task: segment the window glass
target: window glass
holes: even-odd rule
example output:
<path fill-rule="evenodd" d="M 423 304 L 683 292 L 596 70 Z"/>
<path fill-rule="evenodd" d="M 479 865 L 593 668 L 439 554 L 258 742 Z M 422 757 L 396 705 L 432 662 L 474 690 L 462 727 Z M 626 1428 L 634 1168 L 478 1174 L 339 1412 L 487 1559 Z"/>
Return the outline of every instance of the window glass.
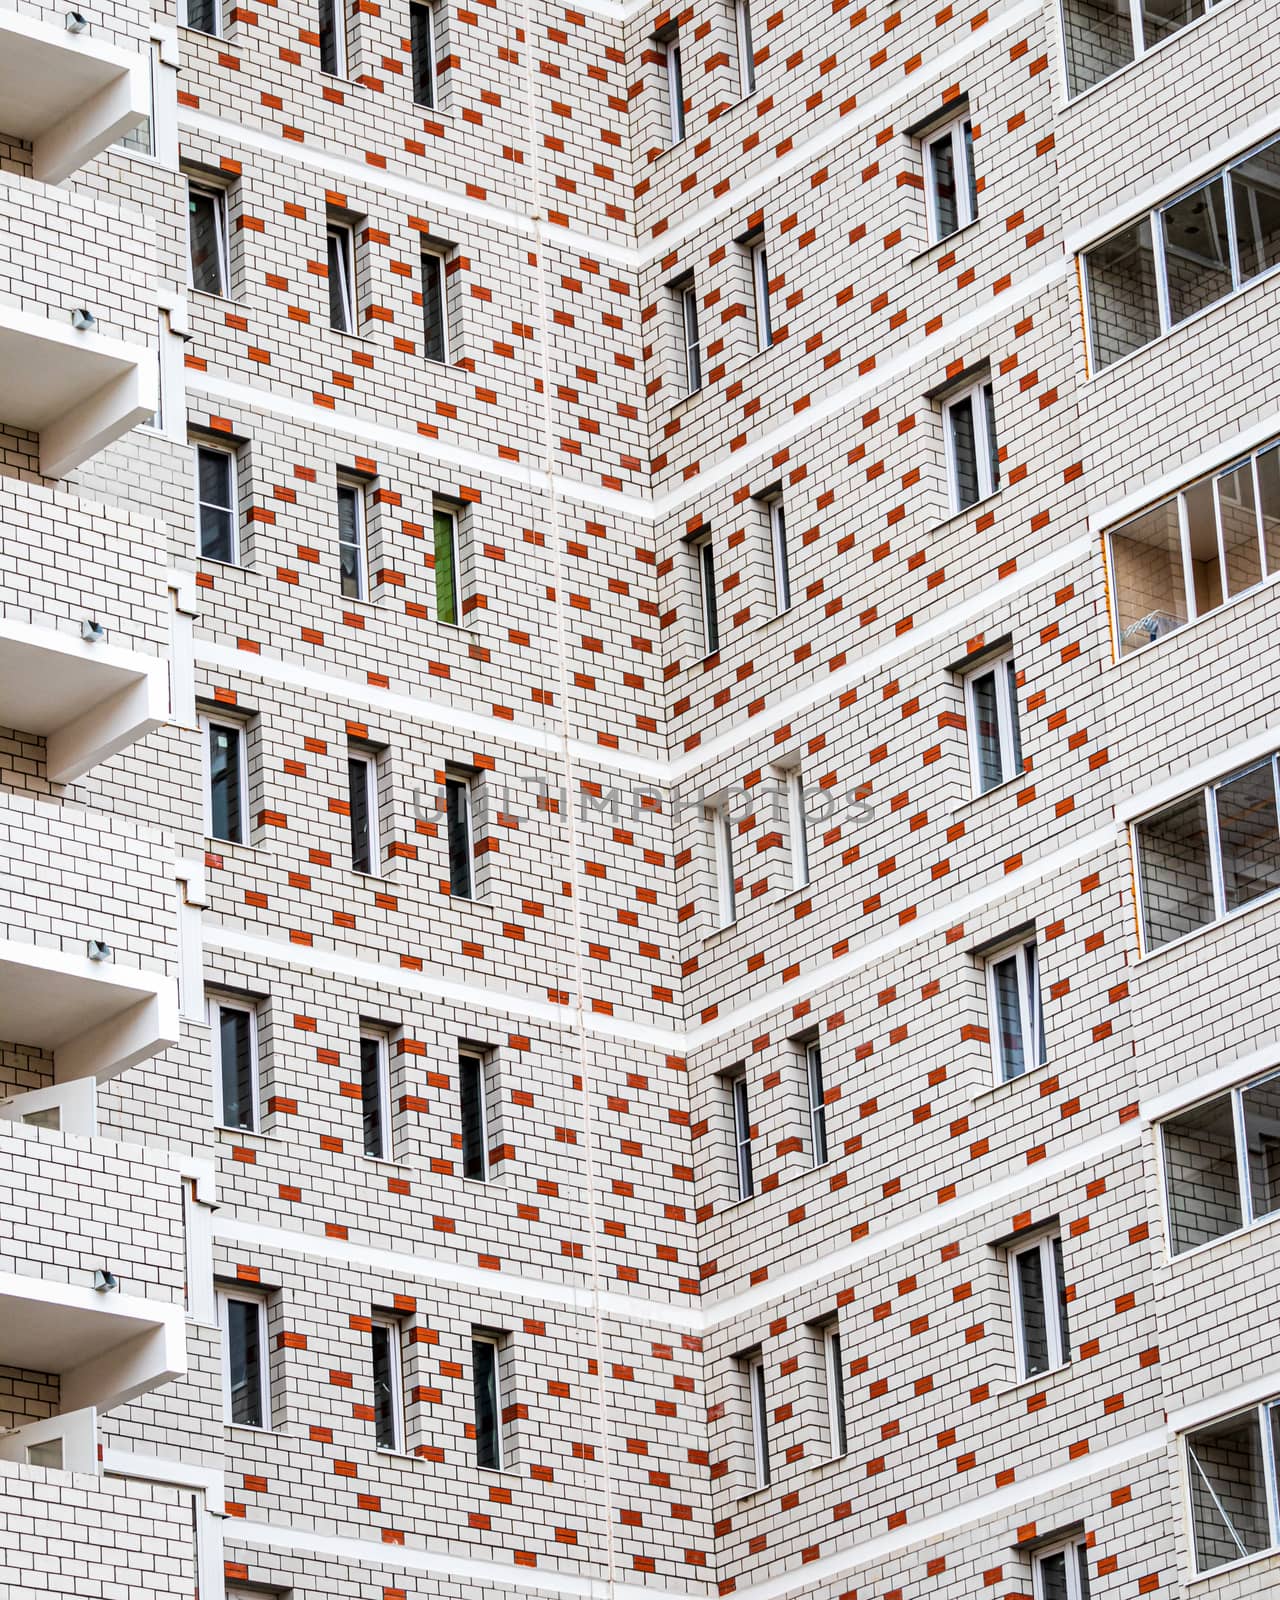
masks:
<path fill-rule="evenodd" d="M 202 558 L 231 563 L 236 559 L 236 515 L 234 503 L 234 463 L 230 452 L 199 446 L 197 450 L 198 513 L 200 554 Z"/>
<path fill-rule="evenodd" d="M 956 232 L 961 225 L 956 185 L 956 175 L 952 134 L 949 128 L 943 135 L 931 141 L 928 146 L 928 158 L 934 210 L 935 238 L 941 240 Z"/>
<path fill-rule="evenodd" d="M 750 1198 L 754 1192 L 754 1181 L 751 1139 L 748 1088 L 745 1075 L 739 1075 L 731 1084 L 738 1191 L 740 1199 Z"/>
<path fill-rule="evenodd" d="M 215 37 L 220 33 L 220 0 L 185 0 L 185 25 L 193 29 Z"/>
<path fill-rule="evenodd" d="M 225 1304 L 229 1393 L 230 1399 L 230 1420 L 233 1424 L 255 1427 L 265 1427 L 262 1390 L 263 1354 L 261 1346 L 261 1310 L 257 1300 L 228 1299 Z"/>
<path fill-rule="evenodd" d="M 1228 912 L 1280 887 L 1280 819 L 1277 815 L 1273 760 L 1269 760 L 1216 786 L 1215 796 L 1225 908 Z"/>
<path fill-rule="evenodd" d="M 382 1160 L 387 1154 L 384 1060 L 385 1042 L 377 1037 L 368 1036 L 360 1038 L 361 1094 L 364 1150 L 365 1156 Z"/>
<path fill-rule="evenodd" d="M 376 1322 L 371 1326 L 371 1354 L 374 1396 L 374 1415 L 376 1444 L 379 1449 L 394 1450 L 400 1449 L 399 1426 L 399 1374 L 398 1327 Z"/>
<path fill-rule="evenodd" d="M 1280 264 L 1280 140 L 1252 155 L 1231 170 L 1230 178 L 1236 227 L 1241 281 L 1246 281 Z"/>
<path fill-rule="evenodd" d="M 208 728 L 208 747 L 210 794 L 210 833 L 212 837 L 235 843 L 244 843 L 244 819 L 242 815 L 242 731 L 236 727 L 211 723 Z"/>
<path fill-rule="evenodd" d="M 1190 1435 L 1186 1442 L 1196 1568 L 1204 1572 L 1267 1548 L 1271 1540 L 1261 1438 L 1257 1413 L 1252 1411 L 1213 1424 Z"/>
<path fill-rule="evenodd" d="M 253 1064 L 253 1033 L 255 1018 L 251 1011 L 242 1007 L 218 1006 L 217 1011 L 217 1042 L 220 1077 L 221 1123 L 226 1127 L 252 1130 L 256 1125 L 256 1112 Z"/>
<path fill-rule="evenodd" d="M 1137 829 L 1138 865 L 1146 948 L 1157 948 L 1213 921 L 1215 912 L 1204 795 L 1197 794 L 1140 824 Z"/>
<path fill-rule="evenodd" d="M 1140 11 L 1142 22 L 1144 47 L 1149 49 L 1206 13 L 1206 0 L 1142 0 Z"/>
<path fill-rule="evenodd" d="M 1043 1253 L 1037 1246 L 1020 1252 L 1015 1258 L 1025 1377 L 1047 1372 L 1051 1364 L 1050 1357 Z"/>
<path fill-rule="evenodd" d="M 485 1069 L 482 1059 L 471 1055 L 462 1055 L 459 1059 L 459 1078 L 461 1109 L 462 1167 L 464 1179 L 484 1182 L 489 1177 Z"/>
<path fill-rule="evenodd" d="M 459 621 L 459 600 L 457 560 L 457 523 L 455 513 L 447 508 L 436 508 L 433 513 L 434 571 L 437 621 L 455 626 Z"/>
<path fill-rule="evenodd" d="M 1161 1128 L 1171 1253 L 1176 1255 L 1240 1228 L 1243 1222 L 1231 1095 L 1225 1095 L 1165 1121 Z"/>
<path fill-rule="evenodd" d="M 343 0 L 319 0 L 319 38 L 321 70 L 330 75 L 344 75 L 346 70 L 344 28 Z"/>
<path fill-rule="evenodd" d="M 815 1042 L 806 1048 L 806 1060 L 811 1122 L 811 1153 L 814 1166 L 822 1165 L 828 1160 L 827 1115 L 825 1101 L 825 1093 L 820 1046 Z"/>
<path fill-rule="evenodd" d="M 447 778 L 446 786 L 447 822 L 451 896 L 458 898 L 473 898 L 473 881 L 472 858 L 473 853 L 471 787 L 468 780 L 460 778 Z"/>
<path fill-rule="evenodd" d="M 977 502 L 981 495 L 978 477 L 977 454 L 973 406 L 974 396 L 970 393 L 953 402 L 948 409 L 948 418 L 951 431 L 954 486 L 957 509 L 962 510 Z"/>
<path fill-rule="evenodd" d="M 1272 575 L 1280 572 L 1280 445 L 1274 445 L 1258 454 L 1257 460 L 1258 488 L 1267 574 Z"/>
<path fill-rule="evenodd" d="M 975 720 L 974 737 L 978 768 L 978 786 L 981 794 L 999 785 L 1004 779 L 1001 751 L 1000 724 L 996 673 L 990 671 L 975 675 L 972 684 L 972 703 Z"/>
<path fill-rule="evenodd" d="M 427 360 L 443 363 L 448 360 L 447 317 L 445 290 L 445 267 L 442 257 L 432 252 L 424 252 L 421 257 L 421 280 L 424 334 L 424 355 Z"/>
<path fill-rule="evenodd" d="M 350 230 L 344 226 L 333 225 L 327 229 L 327 264 L 330 323 L 333 330 L 351 334 L 354 330 L 353 282 L 354 254 Z"/>
<path fill-rule="evenodd" d="M 341 593 L 348 598 L 361 599 L 365 596 L 364 511 L 362 487 L 339 483 L 337 490 L 339 568 Z"/>
<path fill-rule="evenodd" d="M 1170 324 L 1175 325 L 1231 292 L 1233 285 L 1225 193 L 1222 177 L 1217 177 L 1190 194 L 1180 198 L 1162 212 Z"/>
<path fill-rule="evenodd" d="M 1115 0 L 1062 0 L 1062 14 L 1067 63 L 1068 93 L 1073 96 L 1113 73 L 1134 58 L 1133 30 L 1127 1 L 1118 5 Z"/>
<path fill-rule="evenodd" d="M 227 292 L 225 277 L 225 203 L 222 193 L 188 184 L 188 224 L 191 282 L 194 290 L 224 297 Z"/>
<path fill-rule="evenodd" d="M 1088 300 L 1090 344 L 1095 367 L 1101 369 L 1155 339 L 1161 331 L 1157 284 L 1150 220 L 1146 216 L 1084 254 L 1084 269 Z"/>
<path fill-rule="evenodd" d="M 412 68 L 414 101 L 421 106 L 434 109 L 436 103 L 436 71 L 433 9 L 430 4 L 412 3 L 410 7 Z"/>
<path fill-rule="evenodd" d="M 1123 656 L 1183 626 L 1187 620 L 1186 592 L 1177 497 L 1159 504 L 1110 534 L 1110 548 L 1116 597 L 1119 650 Z"/>
<path fill-rule="evenodd" d="M 1246 460 L 1219 476 L 1216 481 L 1216 488 L 1226 594 L 1232 597 L 1256 585 L 1262 578 L 1262 561 L 1252 460 Z"/>
<path fill-rule="evenodd" d="M 497 1470 L 502 1466 L 499 1407 L 499 1351 L 491 1340 L 472 1340 L 476 1449 L 477 1463 L 480 1468 Z"/>
<path fill-rule="evenodd" d="M 1255 1219 L 1261 1219 L 1280 1211 L 1280 1076 L 1273 1076 L 1244 1090 L 1241 1097 L 1248 1163 L 1251 1216 Z"/>

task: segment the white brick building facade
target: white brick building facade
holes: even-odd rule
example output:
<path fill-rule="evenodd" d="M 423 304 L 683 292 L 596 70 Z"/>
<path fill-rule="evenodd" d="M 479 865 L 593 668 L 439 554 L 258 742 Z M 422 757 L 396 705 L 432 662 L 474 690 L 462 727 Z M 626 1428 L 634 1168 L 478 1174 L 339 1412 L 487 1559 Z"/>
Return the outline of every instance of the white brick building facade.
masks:
<path fill-rule="evenodd" d="M 491 0 L 179 0 L 183 11 L 0 0 L 0 1526 L 0 1597 L 287 1596 L 294 1600 L 971 1600 L 1245 1600 L 1280 1582 L 1280 1303 L 1271 1233 L 1280 1215 L 1280 775 L 1280 385 L 1280 11 L 1268 0 L 990 0 L 513 4 Z"/>

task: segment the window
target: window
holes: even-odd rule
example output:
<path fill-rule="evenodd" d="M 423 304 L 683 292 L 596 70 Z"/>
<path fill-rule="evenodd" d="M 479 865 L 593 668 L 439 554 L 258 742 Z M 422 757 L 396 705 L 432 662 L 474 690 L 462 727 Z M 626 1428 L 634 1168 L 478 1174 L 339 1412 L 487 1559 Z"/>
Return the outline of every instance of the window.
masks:
<path fill-rule="evenodd" d="M 475 1436 L 477 1465 L 483 1469 L 500 1470 L 505 1466 L 501 1422 L 502 1394 L 501 1352 L 499 1341 L 494 1335 L 473 1334 L 472 1343 Z"/>
<path fill-rule="evenodd" d="M 346 24 L 343 6 L 345 0 L 318 0 L 320 62 L 322 72 L 335 76 L 345 76 L 347 71 L 347 55 Z"/>
<path fill-rule="evenodd" d="M 773 344 L 773 331 L 770 304 L 770 289 L 767 250 L 763 237 L 750 242 L 748 246 L 752 279 L 758 349 L 762 351 Z"/>
<path fill-rule="evenodd" d="M 381 1450 L 400 1451 L 404 1448 L 403 1402 L 404 1398 L 401 1353 L 401 1325 L 396 1319 L 374 1317 L 370 1330 L 370 1345 L 374 1398 L 374 1422 L 376 1447 Z"/>
<path fill-rule="evenodd" d="M 1060 1235 L 1048 1233 L 1031 1242 L 1010 1249 L 1008 1258 L 1013 1310 L 1016 1362 L 1019 1379 L 1028 1379 L 1054 1370 L 1070 1362 L 1066 1288 Z"/>
<path fill-rule="evenodd" d="M 420 265 L 424 339 L 423 354 L 427 360 L 444 364 L 449 361 L 448 314 L 445 259 L 439 252 L 427 250 L 422 252 Z"/>
<path fill-rule="evenodd" d="M 973 155 L 973 137 L 971 120 L 968 113 L 927 134 L 924 139 L 926 213 L 930 241 L 935 243 L 946 239 L 974 221 L 977 215 L 977 194 Z"/>
<path fill-rule="evenodd" d="M 473 777 L 462 773 L 446 773 L 446 815 L 449 869 L 449 893 L 453 898 L 474 899 L 474 880 Z"/>
<path fill-rule="evenodd" d="M 1090 351 L 1095 369 L 1102 369 L 1280 265 L 1280 139 L 1247 154 L 1227 168 L 1123 228 L 1082 254 Z"/>
<path fill-rule="evenodd" d="M 1271 443 L 1253 455 L 1195 483 L 1108 533 L 1107 546 L 1119 654 L 1130 654 L 1162 638 L 1280 573 L 1280 444 Z"/>
<path fill-rule="evenodd" d="M 792 891 L 797 891 L 806 888 L 810 881 L 810 869 L 805 792 L 802 772 L 797 767 L 785 775 Z"/>
<path fill-rule="evenodd" d="M 785 508 L 781 495 L 775 495 L 766 502 L 769 525 L 776 611 L 780 615 L 789 609 L 792 603 L 790 569 Z"/>
<path fill-rule="evenodd" d="M 201 558 L 231 564 L 238 560 L 238 526 L 236 468 L 234 452 L 207 445 L 196 445 L 196 487 L 199 554 Z"/>
<path fill-rule="evenodd" d="M 984 794 L 1024 772 L 1018 719 L 1016 669 L 1013 655 L 1004 654 L 970 672 L 965 679 L 966 705 L 975 793 Z"/>
<path fill-rule="evenodd" d="M 352 867 L 355 872 L 373 875 L 377 873 L 380 862 L 377 807 L 377 758 L 373 752 L 348 752 L 348 770 L 349 816 Z"/>
<path fill-rule="evenodd" d="M 715 872 L 717 921 L 722 928 L 731 926 L 736 920 L 736 886 L 731 817 L 727 805 L 708 810 L 707 816 L 710 827 Z"/>
<path fill-rule="evenodd" d="M 1045 1037 L 1041 1009 L 1036 942 L 1031 938 L 988 956 L 986 963 L 991 1039 L 998 1080 L 1007 1082 L 1043 1064 L 1046 1059 Z"/>
<path fill-rule="evenodd" d="M 1033 1554 L 1033 1600 L 1089 1600 L 1087 1545 L 1083 1537 L 1078 1536 L 1040 1549 Z"/>
<path fill-rule="evenodd" d="M 209 1021 L 214 1060 L 216 1114 L 219 1125 L 227 1128 L 251 1131 L 257 1129 L 259 1096 L 258 1080 L 257 1019 L 253 1006 L 244 1002 L 216 999 L 209 1003 Z"/>
<path fill-rule="evenodd" d="M 229 1424 L 263 1429 L 270 1427 L 265 1302 L 259 1297 L 227 1292 L 218 1297 L 223 1338 L 223 1383 L 225 1416 Z"/>
<path fill-rule="evenodd" d="M 1277 803 L 1277 758 L 1273 756 L 1231 775 L 1137 823 L 1134 829 L 1138 861 L 1138 882 L 1145 947 L 1149 952 L 1273 893 L 1280 885 L 1280 807 Z"/>
<path fill-rule="evenodd" d="M 984 380 L 950 399 L 944 404 L 944 436 L 952 512 L 959 513 L 995 493 L 1000 482 L 992 386 L 990 380 Z"/>
<path fill-rule="evenodd" d="M 743 97 L 754 94 L 756 86 L 753 37 L 750 0 L 734 0 L 734 18 L 737 43 L 741 92 Z"/>
<path fill-rule="evenodd" d="M 217 38 L 221 31 L 220 0 L 183 0 L 181 7 L 181 19 L 184 26 Z"/>
<path fill-rule="evenodd" d="M 666 93 L 667 133 L 669 144 L 673 146 L 681 142 L 685 136 L 684 94 L 681 49 L 678 32 L 672 31 L 655 39 L 655 45 L 662 63 Z"/>
<path fill-rule="evenodd" d="M 820 1045 L 816 1040 L 807 1045 L 804 1050 L 810 1138 L 811 1164 L 815 1167 L 825 1164 L 829 1157 L 824 1081 Z"/>
<path fill-rule="evenodd" d="M 708 530 L 688 543 L 696 561 L 700 621 L 704 656 L 714 655 L 719 649 L 718 600 L 715 555 L 711 534 Z"/>
<path fill-rule="evenodd" d="M 690 279 L 673 288 L 679 313 L 683 353 L 683 371 L 685 395 L 690 395 L 700 390 L 703 385 L 702 360 L 697 297 L 695 283 Z"/>
<path fill-rule="evenodd" d="M 364 483 L 339 480 L 336 493 L 340 582 L 343 597 L 359 600 L 367 599 L 367 533 Z"/>
<path fill-rule="evenodd" d="M 1280 1403 L 1272 1401 L 1214 1422 L 1187 1435 L 1185 1445 L 1196 1571 L 1205 1572 L 1280 1545 L 1280 1510 L 1277 1506 L 1277 1485 L 1280 1462 Z"/>
<path fill-rule="evenodd" d="M 434 564 L 436 608 L 437 621 L 451 625 L 458 625 L 460 618 L 459 526 L 457 511 L 437 501 L 433 509 Z"/>
<path fill-rule="evenodd" d="M 771 1483 L 771 1470 L 769 1452 L 766 1385 L 763 1356 L 759 1351 L 744 1360 L 747 1382 L 750 1414 L 753 1469 L 755 1488 L 766 1488 Z"/>
<path fill-rule="evenodd" d="M 389 1159 L 391 1155 L 390 1139 L 391 1109 L 389 1071 L 389 1040 L 382 1034 L 362 1034 L 359 1041 L 361 1074 L 361 1100 L 364 1155 L 376 1159 Z"/>
<path fill-rule="evenodd" d="M 1280 1074 L 1273 1073 L 1171 1117 L 1160 1124 L 1161 1149 L 1171 1254 L 1175 1256 L 1280 1213 Z"/>
<path fill-rule="evenodd" d="M 239 844 L 245 843 L 247 809 L 244 729 L 239 724 L 210 721 L 206 724 L 206 832 L 211 838 Z"/>
<path fill-rule="evenodd" d="M 226 194 L 219 188 L 188 180 L 188 216 L 189 280 L 193 290 L 221 297 L 228 296 L 230 278 Z"/>
<path fill-rule="evenodd" d="M 436 74 L 436 33 L 434 4 L 411 0 L 410 10 L 412 73 L 414 102 L 422 107 L 433 109 L 437 106 Z"/>
<path fill-rule="evenodd" d="M 346 334 L 356 333 L 355 256 L 354 231 L 350 225 L 331 221 L 327 226 L 327 262 L 330 326 L 336 331 Z"/>
<path fill-rule="evenodd" d="M 1069 96 L 1076 96 L 1207 13 L 1223 0 L 1062 0 L 1062 20 Z"/>
<path fill-rule="evenodd" d="M 156 155 L 155 135 L 156 71 L 156 46 L 152 44 L 148 52 L 148 92 L 149 114 L 126 133 L 114 141 L 113 148 L 127 151 L 133 154 L 151 157 Z M 213 32 L 211 28 L 203 28 L 198 31 Z"/>
<path fill-rule="evenodd" d="M 462 1174 L 466 1180 L 485 1182 L 490 1178 L 489 1147 L 489 1114 L 486 1063 L 480 1055 L 463 1051 L 459 1056 L 459 1082 L 461 1121 Z"/>
<path fill-rule="evenodd" d="M 831 1456 L 835 1458 L 846 1454 L 848 1448 L 843 1356 L 841 1337 L 838 1324 L 834 1319 L 821 1328 L 826 1385 L 828 1420 L 828 1434 Z"/>
<path fill-rule="evenodd" d="M 728 1079 L 733 1132 L 737 1193 L 739 1200 L 750 1199 L 755 1193 L 748 1084 L 745 1069 Z"/>

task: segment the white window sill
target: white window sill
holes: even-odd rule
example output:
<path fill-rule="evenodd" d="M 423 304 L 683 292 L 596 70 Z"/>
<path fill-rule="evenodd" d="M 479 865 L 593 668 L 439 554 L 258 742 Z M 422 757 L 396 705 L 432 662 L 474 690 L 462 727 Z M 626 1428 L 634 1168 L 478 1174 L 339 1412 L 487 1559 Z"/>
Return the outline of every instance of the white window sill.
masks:
<path fill-rule="evenodd" d="M 1000 1094 L 1030 1082 L 1039 1081 L 1052 1074 L 1052 1062 L 1044 1062 L 1011 1079 L 990 1083 L 972 1093 L 970 1098 L 974 1104 L 980 1104 Z"/>
<path fill-rule="evenodd" d="M 258 848 L 254 845 L 248 843 L 218 838 L 211 835 L 205 835 L 205 842 L 204 847 L 206 852 L 216 854 L 226 854 L 230 852 L 243 852 L 251 858 L 258 853 Z"/>
<path fill-rule="evenodd" d="M 1203 1572 L 1188 1572 L 1184 1580 L 1187 1585 L 1200 1584 L 1229 1574 L 1233 1574 L 1254 1563 L 1273 1558 L 1280 1554 L 1280 1546 L 1271 1546 L 1264 1550 L 1248 1555 Z"/>
<path fill-rule="evenodd" d="M 1034 1388 L 1047 1382 L 1058 1375 L 1071 1369 L 1072 1363 L 1068 1359 L 1042 1372 L 1029 1377 L 1017 1379 L 1001 1387 L 992 1390 L 991 1399 L 997 1399 L 1016 1394 L 1020 1391 Z"/>
<path fill-rule="evenodd" d="M 272 1427 L 265 1425 L 259 1425 L 239 1424 L 224 1420 L 224 1426 L 227 1432 L 233 1434 L 246 1434 L 260 1437 L 270 1435 L 275 1431 Z"/>
<path fill-rule="evenodd" d="M 1033 782 L 1033 775 L 1024 771 L 1002 781 L 979 794 L 972 794 L 953 808 L 952 815 L 957 816 L 968 813 L 995 797 L 1004 793 L 1022 783 Z"/>

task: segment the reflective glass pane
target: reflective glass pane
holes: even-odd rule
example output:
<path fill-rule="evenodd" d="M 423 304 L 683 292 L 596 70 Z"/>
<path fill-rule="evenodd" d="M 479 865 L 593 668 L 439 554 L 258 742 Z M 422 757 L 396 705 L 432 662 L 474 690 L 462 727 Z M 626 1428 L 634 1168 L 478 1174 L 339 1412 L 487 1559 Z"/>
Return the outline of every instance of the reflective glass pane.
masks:
<path fill-rule="evenodd" d="M 1023 1018 L 1017 956 L 1012 955 L 992 964 L 992 977 L 996 1009 L 997 1051 L 1003 1080 L 1011 1080 L 1026 1070 Z"/>
<path fill-rule="evenodd" d="M 224 296 L 226 289 L 223 277 L 221 232 L 222 212 L 220 198 L 207 191 L 190 188 L 188 203 L 189 212 L 188 221 L 191 277 L 194 290 Z"/>
<path fill-rule="evenodd" d="M 1273 575 L 1280 572 L 1280 446 L 1273 446 L 1257 455 L 1258 489 L 1267 575 Z"/>
<path fill-rule="evenodd" d="M 362 1037 L 360 1043 L 362 1114 L 365 1155 L 374 1158 L 383 1158 L 387 1154 L 385 1137 L 382 1066 L 382 1043 L 378 1038 Z"/>
<path fill-rule="evenodd" d="M 1219 176 L 1192 193 L 1182 197 L 1162 212 L 1170 321 L 1173 326 L 1229 293 L 1233 286 L 1225 196 L 1222 180 Z"/>
<path fill-rule="evenodd" d="M 1246 281 L 1280 264 L 1280 140 L 1253 155 L 1232 170 L 1230 175 L 1241 280 Z"/>
<path fill-rule="evenodd" d="M 1107 77 L 1134 58 L 1134 44 L 1130 10 L 1126 0 L 1062 0 L 1062 13 L 1067 63 L 1068 93 L 1074 96 Z"/>
<path fill-rule="evenodd" d="M 1095 367 L 1101 369 L 1156 338 L 1160 332 L 1156 275 L 1149 218 L 1144 218 L 1085 253 L 1083 262 L 1088 301 L 1090 346 Z"/>
<path fill-rule="evenodd" d="M 1067 1552 L 1059 1551 L 1039 1559 L 1039 1573 L 1043 1600 L 1070 1600 L 1067 1584 Z"/>
<path fill-rule="evenodd" d="M 1152 508 L 1110 534 L 1110 547 L 1120 654 L 1128 654 L 1182 627 L 1188 619 L 1177 498 Z"/>
<path fill-rule="evenodd" d="M 1018 1306 L 1024 1367 L 1023 1376 L 1032 1376 L 1047 1371 L 1050 1366 L 1049 1336 L 1046 1315 L 1046 1287 L 1044 1283 L 1042 1250 L 1037 1246 L 1019 1253 L 1014 1259 L 1018 1293 Z"/>
<path fill-rule="evenodd" d="M 1136 833 L 1144 933 L 1147 949 L 1155 949 L 1212 921 L 1215 915 L 1204 795 L 1199 793 L 1138 825 Z"/>
<path fill-rule="evenodd" d="M 1188 1470 L 1192 1507 L 1193 1536 L 1197 1570 L 1210 1570 L 1267 1548 L 1271 1540 L 1258 1415 L 1252 1411 L 1214 1424 L 1189 1436 L 1187 1443 Z"/>
<path fill-rule="evenodd" d="M 974 733 L 974 746 L 978 769 L 978 789 L 982 794 L 999 785 L 1003 780 L 999 718 L 999 707 L 995 671 L 979 674 L 972 682 L 971 698 L 975 722 Z"/>
<path fill-rule="evenodd" d="M 447 510 L 435 510 L 433 520 L 435 593 L 437 620 L 455 626 L 459 620 L 458 591 L 458 576 L 456 566 L 456 525 L 454 515 Z"/>
<path fill-rule="evenodd" d="M 1191 563 L 1196 614 L 1200 615 L 1220 605 L 1224 598 L 1223 593 L 1213 481 L 1205 479 L 1189 488 L 1182 497 L 1188 528 L 1188 545 Z"/>
<path fill-rule="evenodd" d="M 262 1401 L 262 1354 L 260 1332 L 260 1311 L 256 1301 L 230 1300 L 226 1302 L 228 1373 L 231 1421 L 239 1425 L 261 1427 L 265 1424 Z"/>
<path fill-rule="evenodd" d="M 440 257 L 431 253 L 424 253 L 421 258 L 421 286 L 423 310 L 424 352 L 425 359 L 441 362 L 447 360 L 447 344 L 444 265 Z"/>
<path fill-rule="evenodd" d="M 928 145 L 928 164 L 934 211 L 935 238 L 942 239 L 957 231 L 960 224 L 957 196 L 952 134 L 950 130 Z"/>
<path fill-rule="evenodd" d="M 1241 1096 L 1245 1127 L 1252 1215 L 1257 1219 L 1280 1211 L 1280 1076 L 1274 1076 L 1245 1090 Z"/>
<path fill-rule="evenodd" d="M 501 1465 L 500 1420 L 498 1410 L 498 1348 L 489 1341 L 474 1340 L 472 1345 L 476 1452 L 478 1467 L 497 1470 Z"/>
<path fill-rule="evenodd" d="M 239 729 L 211 724 L 208 731 L 210 786 L 210 832 L 213 837 L 236 843 L 243 843 L 242 788 L 240 769 L 242 742 Z"/>
<path fill-rule="evenodd" d="M 433 20 L 430 5 L 414 3 L 410 5 L 412 73 L 414 100 L 418 105 L 429 108 L 435 106 L 435 54 Z"/>
<path fill-rule="evenodd" d="M 1243 1221 L 1231 1096 L 1225 1095 L 1165 1121 L 1161 1126 L 1171 1253 L 1176 1255 L 1238 1229 Z"/>
<path fill-rule="evenodd" d="M 969 394 L 954 401 L 948 408 L 946 413 L 952 448 L 953 498 L 957 510 L 962 510 L 976 503 L 981 494 L 978 472 L 973 395 Z"/>
<path fill-rule="evenodd" d="M 1206 0 L 1142 0 L 1141 13 L 1145 48 L 1151 48 L 1206 13 Z"/>
<path fill-rule="evenodd" d="M 254 1019 L 250 1011 L 241 1008 L 222 1006 L 219 1010 L 218 1042 L 221 1088 L 221 1118 L 223 1126 L 253 1130 L 256 1120 L 252 1063 L 252 1031 Z"/>
<path fill-rule="evenodd" d="M 1280 888 L 1280 819 L 1277 815 L 1273 762 L 1268 761 L 1219 785 L 1215 790 L 1225 909 L 1229 911 Z"/>

